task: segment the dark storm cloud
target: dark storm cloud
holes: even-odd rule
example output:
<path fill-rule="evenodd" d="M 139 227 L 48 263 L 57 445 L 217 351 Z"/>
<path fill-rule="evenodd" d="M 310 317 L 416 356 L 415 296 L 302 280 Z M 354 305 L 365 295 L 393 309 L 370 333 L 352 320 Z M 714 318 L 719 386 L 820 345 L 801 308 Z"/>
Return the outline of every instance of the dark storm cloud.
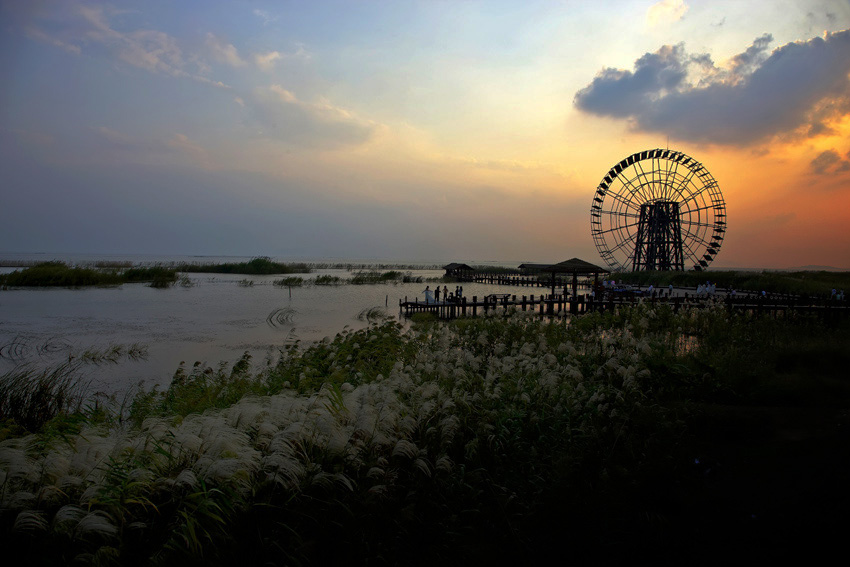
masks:
<path fill-rule="evenodd" d="M 753 143 L 766 138 L 799 130 L 810 136 L 828 132 L 827 121 L 850 110 L 850 29 L 805 41 L 787 44 L 768 54 L 768 46 L 772 39 L 768 34 L 759 37 L 743 52 L 731 58 L 726 66 L 718 68 L 707 54 L 688 55 L 682 45 L 661 47 L 656 53 L 648 53 L 637 60 L 633 71 L 606 68 L 587 86 L 576 93 L 574 103 L 580 110 L 601 116 L 628 119 L 636 130 L 666 133 L 682 140 L 732 145 Z"/>

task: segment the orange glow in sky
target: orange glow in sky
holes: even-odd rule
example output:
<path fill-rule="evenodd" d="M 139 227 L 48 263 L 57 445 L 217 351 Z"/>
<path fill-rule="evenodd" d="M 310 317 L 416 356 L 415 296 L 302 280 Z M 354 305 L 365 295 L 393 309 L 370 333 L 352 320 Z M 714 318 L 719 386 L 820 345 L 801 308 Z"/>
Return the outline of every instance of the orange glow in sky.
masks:
<path fill-rule="evenodd" d="M 729 232 L 712 267 L 782 268 L 817 265 L 850 268 L 850 5 L 844 0 L 701 2 L 685 0 L 588 2 L 508 1 L 359 3 L 334 1 L 288 4 L 273 2 L 92 3 L 80 0 L 3 3 L 0 12 L 0 69 L 4 86 L 0 102 L 0 171 L 6 216 L 0 227 L 0 252 L 48 252 L 265 255 L 287 258 L 336 257 L 447 261 L 558 261 L 577 256 L 601 264 L 590 233 L 590 205 L 596 186 L 611 166 L 637 151 L 668 147 L 695 157 L 714 175 L 726 200 Z"/>

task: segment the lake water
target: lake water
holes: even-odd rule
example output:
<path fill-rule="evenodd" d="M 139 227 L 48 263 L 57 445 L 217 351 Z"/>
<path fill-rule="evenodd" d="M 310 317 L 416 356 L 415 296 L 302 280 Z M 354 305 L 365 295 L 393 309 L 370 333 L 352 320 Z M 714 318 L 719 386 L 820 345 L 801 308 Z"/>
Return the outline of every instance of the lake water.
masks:
<path fill-rule="evenodd" d="M 148 354 L 145 360 L 109 365 L 91 366 L 87 373 L 98 389 L 108 392 L 122 391 L 138 383 L 167 385 L 182 360 L 189 369 L 196 360 L 215 367 L 221 360 L 232 364 L 246 351 L 250 351 L 258 363 L 287 343 L 296 340 L 306 343 L 333 336 L 346 328 L 364 328 L 369 323 L 358 317 L 364 310 L 375 307 L 385 308 L 389 316 L 399 317 L 399 299 L 424 296 L 425 283 L 323 286 L 310 285 L 290 290 L 272 284 L 282 276 L 255 276 L 215 274 L 188 274 L 193 286 L 155 289 L 143 284 L 125 284 L 119 287 L 70 289 L 60 288 L 14 289 L 0 291 L 0 373 L 22 363 L 48 367 L 90 347 L 103 348 L 110 345 L 139 343 L 146 346 Z M 463 295 L 480 297 L 491 293 L 541 293 L 537 290 L 465 283 Z M 325 274 L 349 279 L 351 272 L 341 269 L 325 269 L 299 275 L 306 280 Z M 403 270 L 424 278 L 440 277 L 443 270 Z M 250 287 L 239 284 L 246 279 L 254 282 Z M 230 258 L 225 261 L 244 261 Z"/>

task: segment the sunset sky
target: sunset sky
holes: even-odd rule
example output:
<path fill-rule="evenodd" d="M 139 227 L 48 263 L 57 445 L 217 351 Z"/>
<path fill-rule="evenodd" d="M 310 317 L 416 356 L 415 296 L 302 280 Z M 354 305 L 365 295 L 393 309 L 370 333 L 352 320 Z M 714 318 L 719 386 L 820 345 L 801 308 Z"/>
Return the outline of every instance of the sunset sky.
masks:
<path fill-rule="evenodd" d="M 90 2 L 58 1 L 0 1 L 0 252 L 262 255 L 290 258 L 333 257 L 472 262 L 490 260 L 555 262 L 576 256 L 601 264 L 590 233 L 589 209 L 595 188 L 611 166 L 636 151 L 668 146 L 696 158 L 714 175 L 727 202 L 729 233 L 712 267 L 850 266 L 850 0 L 476 1 L 198 1 Z"/>

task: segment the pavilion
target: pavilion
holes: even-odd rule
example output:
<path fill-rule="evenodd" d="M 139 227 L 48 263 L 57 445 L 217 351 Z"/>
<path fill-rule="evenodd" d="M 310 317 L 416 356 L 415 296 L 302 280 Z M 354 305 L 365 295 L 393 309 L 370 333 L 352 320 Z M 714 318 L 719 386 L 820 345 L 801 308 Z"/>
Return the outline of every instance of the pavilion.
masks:
<path fill-rule="evenodd" d="M 557 274 L 563 274 L 572 275 L 572 294 L 573 298 L 577 298 L 577 284 L 579 275 L 585 276 L 594 275 L 594 284 L 598 284 L 599 275 L 610 273 L 610 270 L 595 265 L 578 258 L 573 258 L 568 260 L 541 268 L 540 271 L 552 273 L 552 294 L 555 295 L 555 278 Z"/>

